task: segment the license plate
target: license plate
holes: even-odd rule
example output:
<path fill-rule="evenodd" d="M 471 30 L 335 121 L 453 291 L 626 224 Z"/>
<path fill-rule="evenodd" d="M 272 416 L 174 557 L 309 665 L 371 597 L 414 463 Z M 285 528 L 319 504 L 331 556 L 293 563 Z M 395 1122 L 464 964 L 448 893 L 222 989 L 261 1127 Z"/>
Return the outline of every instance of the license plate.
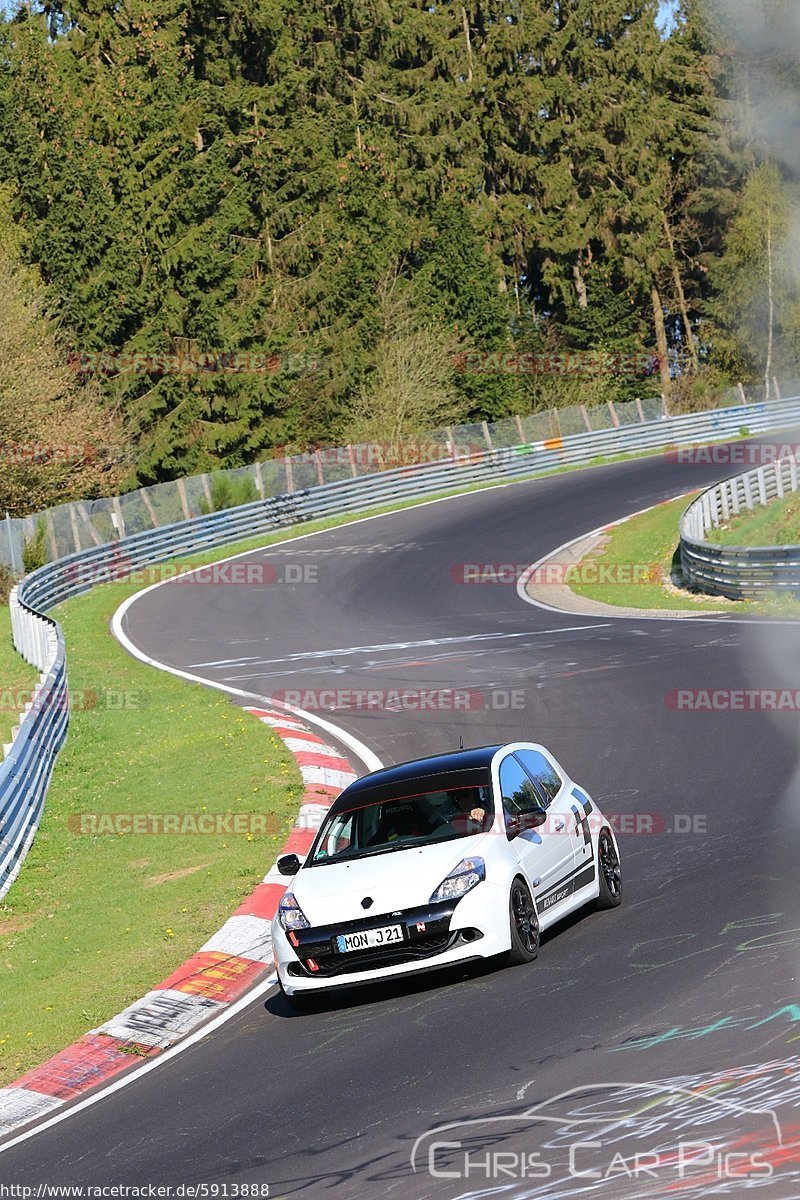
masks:
<path fill-rule="evenodd" d="M 403 941 L 403 928 L 400 924 L 343 935 L 338 935 L 335 940 L 337 952 L 345 953 L 399 943 Z"/>

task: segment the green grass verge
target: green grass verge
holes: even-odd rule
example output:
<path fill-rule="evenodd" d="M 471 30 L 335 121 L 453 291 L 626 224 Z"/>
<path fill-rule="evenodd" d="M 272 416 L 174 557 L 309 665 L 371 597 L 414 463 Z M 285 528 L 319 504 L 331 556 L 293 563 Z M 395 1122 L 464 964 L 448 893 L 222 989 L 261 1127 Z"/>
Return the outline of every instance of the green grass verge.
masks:
<path fill-rule="evenodd" d="M 701 612 L 712 610 L 757 615 L 800 617 L 800 604 L 786 597 L 767 597 L 758 601 L 731 601 L 721 597 L 706 596 L 674 586 L 671 581 L 673 562 L 678 546 L 678 527 L 681 514 L 689 502 L 688 498 L 681 498 L 658 506 L 617 526 L 609 532 L 608 539 L 584 561 L 591 561 L 593 567 L 606 568 L 613 574 L 621 563 L 626 570 L 619 575 L 626 579 L 632 564 L 636 566 L 639 582 L 621 582 L 591 583 L 569 579 L 569 586 L 576 594 L 622 608 Z"/>
<path fill-rule="evenodd" d="M 296 813 L 303 785 L 291 754 L 265 726 L 213 691 L 158 672 L 130 657 L 108 633 L 108 622 L 127 589 L 115 583 L 68 602 L 57 614 L 65 629 L 73 710 L 68 740 L 59 757 L 40 830 L 20 876 L 0 908 L 0 983 L 3 999 L 0 1021 L 0 1083 L 6 1083 L 121 1009 L 166 976 L 209 937 L 267 871 Z M 82 834 L 74 827 L 82 813 L 269 813 L 268 834 Z"/>
<path fill-rule="evenodd" d="M 774 500 L 764 506 L 760 505 L 731 518 L 727 524 L 717 529 L 709 530 L 706 536 L 708 541 L 725 545 L 754 546 L 800 545 L 800 493 L 792 493 L 784 498 Z"/>
<path fill-rule="evenodd" d="M 608 540 L 585 560 L 600 568 L 608 569 L 612 577 L 611 581 L 600 583 L 568 580 L 571 590 L 582 596 L 619 607 L 663 609 L 718 609 L 720 605 L 716 599 L 691 596 L 682 597 L 666 586 L 670 578 L 673 557 L 678 543 L 677 529 L 680 516 L 689 501 L 684 498 L 661 505 L 614 528 L 609 532 Z M 613 581 L 615 573 L 621 582 Z M 632 575 L 636 581 L 626 582 Z"/>

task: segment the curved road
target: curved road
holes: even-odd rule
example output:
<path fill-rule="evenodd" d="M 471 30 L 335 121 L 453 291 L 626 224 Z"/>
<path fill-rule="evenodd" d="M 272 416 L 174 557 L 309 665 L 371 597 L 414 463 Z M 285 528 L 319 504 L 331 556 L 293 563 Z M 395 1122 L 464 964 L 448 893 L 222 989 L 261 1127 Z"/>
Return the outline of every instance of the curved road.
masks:
<path fill-rule="evenodd" d="M 677 711 L 667 701 L 673 689 L 776 688 L 798 682 L 798 637 L 791 625 L 706 618 L 684 621 L 563 617 L 521 602 L 513 586 L 459 584 L 459 563 L 528 564 L 569 538 L 728 472 L 652 458 L 484 491 L 336 529 L 247 557 L 304 575 L 297 585 L 164 586 L 141 597 L 126 614 L 126 632 L 146 653 L 168 664 L 258 695 L 357 689 L 472 689 L 470 711 L 338 710 L 326 714 L 391 762 L 459 746 L 525 737 L 545 742 L 608 813 L 620 814 L 625 897 L 619 910 L 570 919 L 546 938 L 536 965 L 512 970 L 469 969 L 339 996 L 295 1017 L 275 994 L 254 1003 L 223 1029 L 109 1098 L 0 1156 L 0 1178 L 5 1183 L 164 1184 L 270 1185 L 270 1195 L 365 1200 L 380 1197 L 639 1195 L 737 1195 L 751 1183 L 769 1198 L 800 1195 L 800 1151 L 785 1149 L 798 1136 L 800 1008 L 796 1006 L 800 896 L 793 780 L 799 758 L 797 713 Z M 430 1130 L 467 1121 L 436 1139 L 456 1144 L 431 1148 Z"/>

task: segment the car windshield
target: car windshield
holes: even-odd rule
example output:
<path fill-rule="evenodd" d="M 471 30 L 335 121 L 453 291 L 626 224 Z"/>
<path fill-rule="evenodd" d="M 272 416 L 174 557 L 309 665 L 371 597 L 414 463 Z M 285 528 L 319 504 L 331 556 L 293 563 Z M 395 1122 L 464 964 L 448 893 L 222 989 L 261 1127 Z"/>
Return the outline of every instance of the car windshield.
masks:
<path fill-rule="evenodd" d="M 491 828 L 494 812 L 490 786 L 460 786 L 372 800 L 364 797 L 354 801 L 353 806 L 329 814 L 322 826 L 313 848 L 308 865 L 317 865 L 370 856 L 465 837 Z"/>

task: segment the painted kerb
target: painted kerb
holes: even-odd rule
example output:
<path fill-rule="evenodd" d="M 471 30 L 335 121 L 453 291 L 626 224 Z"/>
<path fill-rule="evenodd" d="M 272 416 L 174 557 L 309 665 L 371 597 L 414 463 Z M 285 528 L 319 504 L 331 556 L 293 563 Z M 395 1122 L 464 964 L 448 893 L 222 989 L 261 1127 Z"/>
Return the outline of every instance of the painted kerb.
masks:
<path fill-rule="evenodd" d="M 597 458 L 728 439 L 745 427 L 752 435 L 800 424 L 800 396 L 780 401 L 739 406 L 489 450 L 460 461 L 423 463 L 292 492 L 103 543 L 46 564 L 21 581 L 12 603 L 14 642 L 19 652 L 43 672 L 35 702 L 20 718 L 13 741 L 0 768 L 0 898 L 5 895 L 18 873 L 38 827 L 55 759 L 66 733 L 68 718 L 66 662 L 61 628 L 45 614 L 57 604 L 92 587 L 94 583 L 124 577 L 144 567 L 303 522 L 463 488 L 472 484 L 533 476 L 560 468 L 586 464 Z"/>

